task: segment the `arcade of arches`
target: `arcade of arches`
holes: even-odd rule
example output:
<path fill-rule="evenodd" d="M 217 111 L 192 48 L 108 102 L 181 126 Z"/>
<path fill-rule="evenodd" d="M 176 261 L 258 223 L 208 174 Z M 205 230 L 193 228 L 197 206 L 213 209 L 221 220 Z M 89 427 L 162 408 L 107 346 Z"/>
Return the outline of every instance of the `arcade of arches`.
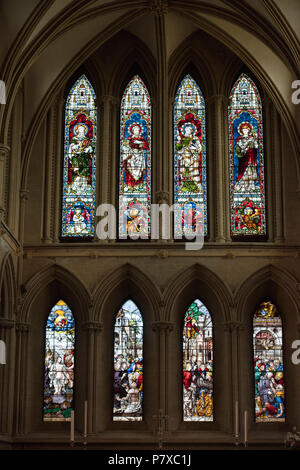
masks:
<path fill-rule="evenodd" d="M 45 384 L 60 394 L 63 387 L 74 392 L 75 440 L 81 441 L 84 428 L 84 404 L 87 400 L 88 446 L 106 449 L 157 449 L 159 437 L 168 449 L 230 448 L 235 445 L 236 403 L 238 402 L 239 440 L 243 441 L 244 410 L 248 410 L 248 439 L 250 448 L 283 447 L 286 433 L 300 426 L 300 366 L 292 361 L 293 343 L 300 336 L 300 223 L 299 216 L 300 178 L 299 109 L 292 99 L 292 83 L 299 78 L 299 4 L 296 0 L 212 0 L 208 2 L 200 0 L 12 0 L 0 3 L 0 27 L 2 35 L 0 50 L 0 78 L 6 85 L 6 104 L 0 104 L 0 212 L 1 228 L 0 251 L 0 339 L 5 346 L 6 364 L 0 364 L 0 449 L 67 447 L 70 434 L 70 422 L 57 412 L 62 419 L 45 419 Z M 123 240 L 100 239 L 93 233 L 88 237 L 62 237 L 62 209 L 65 144 L 65 108 L 69 92 L 81 76 L 85 76 L 93 88 L 98 117 L 94 131 L 93 204 L 109 203 L 117 207 L 120 181 L 119 164 L 123 149 L 120 145 L 121 103 L 124 91 L 134 76 L 144 84 L 151 102 L 151 202 L 174 204 L 174 149 L 185 148 L 188 133 L 174 146 L 174 109 L 178 88 L 186 76 L 191 76 L 205 102 L 205 118 L 193 121 L 201 129 L 191 144 L 191 156 L 204 151 L 204 122 L 207 202 L 207 233 L 202 250 L 185 250 L 185 242 L 173 239 Z M 252 139 L 251 155 L 262 152 L 255 139 L 263 141 L 263 160 L 257 176 L 264 179 L 265 234 L 235 236 L 232 232 L 232 202 L 228 113 L 229 98 L 234 85 L 241 76 L 249 77 L 260 95 L 262 134 L 248 135 L 257 123 L 253 109 L 246 139 Z M 62 387 L 58 380 L 66 374 L 62 366 L 51 386 L 51 369 L 45 380 L 45 344 L 51 310 L 59 302 L 60 321 L 71 311 L 75 322 L 74 349 L 65 354 L 65 367 L 75 366 Z M 268 361 L 254 355 L 253 321 L 258 310 L 274 317 L 270 304 L 278 311 L 275 347 L 270 336 L 259 336 L 262 347 L 280 350 L 280 361 Z M 136 318 L 123 327 L 124 336 L 134 321 L 139 322 L 139 344 L 130 360 L 118 353 L 123 362 L 116 365 L 116 351 L 121 351 L 121 306 L 134 305 Z M 128 377 L 136 377 L 127 411 L 133 412 L 134 420 L 119 419 L 122 399 L 131 382 L 112 384 L 118 367 L 128 368 Z M 194 341 L 197 360 L 182 346 L 202 332 L 203 338 Z M 150 147 L 141 136 L 134 158 L 140 158 Z M 266 407 L 261 389 L 262 383 L 274 393 Z M 272 387 L 255 376 L 266 372 Z M 263 302 L 270 302 L 267 310 L 259 310 Z M 137 404 L 135 387 L 142 388 Z M 206 313 L 206 328 L 199 326 Z M 193 174 L 179 170 L 179 177 Z M 204 397 L 209 407 L 201 408 Z M 132 170 L 131 189 L 135 184 Z"/>

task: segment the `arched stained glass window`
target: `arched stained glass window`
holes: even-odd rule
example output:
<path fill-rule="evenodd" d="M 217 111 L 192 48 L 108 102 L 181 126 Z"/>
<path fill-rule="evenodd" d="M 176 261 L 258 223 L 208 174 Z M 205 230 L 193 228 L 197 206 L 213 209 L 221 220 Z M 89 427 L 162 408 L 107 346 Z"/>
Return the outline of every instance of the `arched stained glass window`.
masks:
<path fill-rule="evenodd" d="M 92 237 L 94 234 L 96 169 L 97 114 L 97 110 L 95 102 L 96 98 L 95 93 L 89 81 L 84 74 L 76 81 L 69 94 L 66 102 L 65 111 L 64 159 L 63 178 L 62 225 L 62 237 Z"/>
<path fill-rule="evenodd" d="M 254 374 L 255 380 L 255 410 L 256 422 L 281 422 L 285 421 L 285 401 L 284 397 L 285 393 L 284 380 L 283 357 L 282 322 L 280 315 L 277 308 L 270 300 L 262 302 L 254 316 L 253 325 Z"/>
<path fill-rule="evenodd" d="M 123 305 L 117 314 L 115 321 L 114 332 L 114 377 L 113 388 L 114 392 L 113 399 L 113 421 L 138 421 L 142 420 L 143 414 L 143 321 L 142 316 L 138 308 L 132 300 L 128 300 Z"/>
<path fill-rule="evenodd" d="M 183 337 L 183 421 L 213 421 L 213 329 L 212 320 L 209 312 L 202 302 L 197 298 L 190 306 L 187 311 L 184 318 Z"/>
<path fill-rule="evenodd" d="M 151 103 L 149 94 L 147 89 L 140 77 L 136 75 L 129 83 L 124 92 L 121 103 L 120 130 L 120 154 L 119 207 L 119 238 L 143 238 L 148 239 L 150 235 L 150 216 L 151 194 Z"/>
<path fill-rule="evenodd" d="M 263 130 L 261 97 L 252 79 L 243 73 L 236 82 L 230 94 L 228 111 L 229 115 L 229 147 L 230 169 L 230 193 L 231 215 L 231 232 L 233 236 L 254 236 L 266 234 L 265 193 L 264 184 Z"/>
<path fill-rule="evenodd" d="M 206 167 L 206 137 L 205 114 L 205 103 L 204 98 L 199 87 L 195 81 L 190 75 L 186 75 L 179 87 L 176 94 L 174 108 L 174 201 L 175 205 L 174 230 L 174 238 L 182 239 L 182 235 L 188 236 L 196 233 L 207 234 L 207 190 Z"/>
<path fill-rule="evenodd" d="M 44 421 L 69 421 L 71 417 L 71 412 L 73 408 L 74 361 L 75 327 L 75 322 L 71 310 L 63 300 L 59 300 L 52 309 L 48 317 L 46 327 L 45 360 L 44 385 L 44 404 L 43 417 Z"/>

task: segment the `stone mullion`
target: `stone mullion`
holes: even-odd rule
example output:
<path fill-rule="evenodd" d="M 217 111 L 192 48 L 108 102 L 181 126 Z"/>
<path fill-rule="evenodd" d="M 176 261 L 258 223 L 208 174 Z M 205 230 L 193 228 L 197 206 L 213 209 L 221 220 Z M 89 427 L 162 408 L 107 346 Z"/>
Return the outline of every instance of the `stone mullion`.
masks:
<path fill-rule="evenodd" d="M 86 392 L 86 396 L 82 398 L 88 402 L 88 411 L 87 409 L 88 417 L 88 428 L 87 430 L 88 434 L 95 434 L 97 430 L 97 417 L 94 411 L 97 407 L 96 370 L 98 358 L 97 341 L 97 337 L 99 332 L 101 332 L 103 328 L 103 324 L 98 322 L 93 321 L 89 321 L 83 324 L 83 328 L 86 332 L 87 336 L 87 371 Z"/>
<path fill-rule="evenodd" d="M 173 330 L 173 323 L 169 322 L 165 322 L 153 322 L 152 327 L 153 331 L 157 332 L 159 336 L 159 342 L 158 340 L 159 350 L 159 355 L 158 353 L 159 361 L 159 410 L 161 410 L 164 415 L 167 413 L 168 395 L 167 383 L 168 361 L 168 350 L 167 352 L 168 341 L 167 337 L 169 332 Z"/>
<path fill-rule="evenodd" d="M 46 125 L 46 130 L 44 156 L 45 160 L 44 165 L 45 170 L 44 173 L 44 196 L 42 240 L 45 244 L 53 243 L 52 229 L 53 225 L 53 215 L 54 183 L 54 172 L 55 150 L 55 137 L 57 132 L 56 111 L 56 105 L 54 104 L 51 108 L 47 116 Z"/>
<path fill-rule="evenodd" d="M 65 102 L 63 98 L 59 98 L 56 102 L 56 109 L 55 130 L 56 134 L 55 147 L 55 151 L 53 154 L 55 168 L 54 172 L 55 180 L 52 187 L 54 192 L 53 199 L 54 199 L 53 206 L 53 226 L 51 232 L 52 238 L 54 243 L 58 243 L 61 231 L 62 211 L 63 176 L 62 178 L 64 159 L 64 148 L 63 144 L 64 140 L 64 123 L 63 119 L 64 113 L 64 108 Z"/>
<path fill-rule="evenodd" d="M 279 144 L 275 146 L 274 153 L 274 168 L 275 190 L 273 193 L 275 196 L 275 211 L 276 215 L 275 222 L 275 243 L 284 243 L 283 214 L 283 186 L 282 157 L 284 154 L 284 148 L 282 138 L 282 131 L 283 131 L 279 115 L 276 109 L 273 110 L 274 122 L 274 129 L 273 140 L 275 140 L 275 136 L 278 136 Z"/>
<path fill-rule="evenodd" d="M 18 230 L 19 218 L 18 216 L 19 212 L 19 206 L 20 202 L 18 196 L 20 188 L 21 172 L 21 155 L 23 115 L 23 99 L 22 95 L 23 91 L 21 91 L 21 94 L 18 94 L 14 105 L 12 117 L 10 125 L 11 155 L 9 182 L 9 188 L 14 188 L 14 191 L 9 191 L 8 198 L 7 219 L 9 228 L 13 234 L 17 234 Z"/>
<path fill-rule="evenodd" d="M 5 188 L 6 168 L 7 164 L 6 160 L 7 160 L 10 153 L 10 149 L 7 145 L 1 144 L 0 145 L 0 221 L 4 219 L 4 216 L 6 208 L 4 206 L 5 192 Z"/>
<path fill-rule="evenodd" d="M 2 413 L 0 415 L 0 433 L 9 435 L 12 431 L 12 418 L 13 406 L 12 401 L 13 369 L 13 359 L 14 361 L 13 352 L 14 348 L 12 347 L 13 339 L 13 331 L 14 321 L 2 318 L 0 320 L 1 339 L 4 343 L 6 348 L 6 364 L 0 365 L 0 400 L 2 409 Z"/>
<path fill-rule="evenodd" d="M 16 349 L 15 372 L 15 402 L 14 407 L 15 411 L 14 422 L 14 428 L 15 434 L 20 435 L 25 434 L 26 418 L 25 420 L 26 410 L 25 404 L 26 390 L 27 364 L 28 348 L 28 339 L 29 325 L 24 323 L 17 323 L 16 328 Z"/>
<path fill-rule="evenodd" d="M 161 6 L 159 6 L 158 10 L 153 11 L 155 15 L 155 29 L 156 37 L 157 59 L 157 97 L 156 116 L 157 124 L 155 127 L 157 131 L 156 135 L 157 141 L 157 153 L 153 162 L 153 166 L 157 166 L 157 173 L 158 177 L 156 182 L 153 182 L 153 187 L 156 187 L 156 192 L 164 192 L 166 195 L 169 191 L 169 171 L 170 165 L 169 158 L 169 130 L 168 83 L 168 71 L 166 49 L 165 18 L 164 14 L 165 12 Z"/>
<path fill-rule="evenodd" d="M 273 198 L 273 194 L 276 192 L 275 187 L 275 180 L 274 175 L 275 171 L 274 158 L 274 135 L 273 108 L 272 103 L 269 97 L 266 97 L 263 101 L 263 107 L 265 119 L 264 120 L 264 158 L 265 189 L 265 201 L 266 221 L 268 229 L 268 237 L 269 241 L 274 241 L 274 237 L 275 219 L 276 215 L 274 209 L 274 204 L 272 204 Z"/>
<path fill-rule="evenodd" d="M 98 155 L 99 153 L 98 164 L 98 179 L 97 190 L 99 187 L 99 191 L 96 190 L 96 207 L 100 204 L 113 204 L 117 211 L 118 203 L 118 178 L 117 167 L 118 163 L 116 143 L 117 145 L 117 109 L 118 99 L 110 95 L 106 95 L 101 97 L 100 110 L 100 116 L 99 120 L 101 131 L 99 138 Z"/>
<path fill-rule="evenodd" d="M 228 159 L 226 160 L 225 146 L 228 144 L 225 140 L 226 133 L 225 128 L 227 121 L 227 116 L 226 109 L 227 99 L 222 95 L 217 95 L 211 98 L 215 119 L 215 138 L 213 142 L 214 147 L 213 151 L 215 155 L 216 171 L 214 176 L 215 188 L 214 194 L 216 203 L 214 208 L 215 212 L 215 241 L 218 243 L 225 243 L 227 237 L 229 240 L 230 228 L 230 217 L 229 204 L 226 205 L 226 192 L 228 188 L 229 181 L 228 174 Z"/>

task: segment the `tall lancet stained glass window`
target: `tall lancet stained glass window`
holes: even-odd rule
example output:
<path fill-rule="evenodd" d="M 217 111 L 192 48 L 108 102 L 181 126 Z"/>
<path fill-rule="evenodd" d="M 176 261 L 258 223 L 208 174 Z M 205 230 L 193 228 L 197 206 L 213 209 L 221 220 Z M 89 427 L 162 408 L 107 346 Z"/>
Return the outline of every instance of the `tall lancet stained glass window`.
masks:
<path fill-rule="evenodd" d="M 277 308 L 270 300 L 262 302 L 254 316 L 253 325 L 254 372 L 255 390 L 255 410 L 256 422 L 281 422 L 285 421 L 285 392 L 284 379 L 283 356 L 282 321 Z"/>
<path fill-rule="evenodd" d="M 206 137 L 205 114 L 205 103 L 204 98 L 199 87 L 193 78 L 188 74 L 182 81 L 176 93 L 174 109 L 174 200 L 175 206 L 174 229 L 174 237 L 179 239 L 183 236 L 192 236 L 197 233 L 207 235 L 207 190 L 206 167 Z"/>
<path fill-rule="evenodd" d="M 190 306 L 187 311 L 184 318 L 183 337 L 183 421 L 196 421 L 200 422 L 207 421 L 213 421 L 213 329 L 212 320 L 209 312 L 203 303 L 197 298 Z"/>
<path fill-rule="evenodd" d="M 96 98 L 95 93 L 89 81 L 83 74 L 76 82 L 72 88 L 66 100 L 65 115 L 64 156 L 63 179 L 62 224 L 62 237 L 92 237 L 94 233 L 95 205 L 96 165 L 97 116 L 97 110 L 95 102 Z"/>
<path fill-rule="evenodd" d="M 114 332 L 114 368 L 113 391 L 113 421 L 141 421 L 143 409 L 143 320 L 140 312 L 138 308 L 132 300 L 128 300 L 123 305 L 117 314 L 115 321 Z"/>
<path fill-rule="evenodd" d="M 73 408 L 74 361 L 75 323 L 71 310 L 63 300 L 59 300 L 52 309 L 48 317 L 46 327 L 45 360 L 44 383 L 44 404 L 43 417 L 44 421 L 69 421 L 71 417 L 71 412 Z"/>
<path fill-rule="evenodd" d="M 133 239 L 141 238 L 148 239 L 150 235 L 150 216 L 151 194 L 151 103 L 149 94 L 145 85 L 139 76 L 134 76 L 126 88 L 123 95 L 121 103 L 120 130 L 119 209 L 119 238 L 125 238 L 129 237 Z"/>
<path fill-rule="evenodd" d="M 264 176 L 263 136 L 262 104 L 258 90 L 253 81 L 247 75 L 242 74 L 235 84 L 230 94 L 228 111 L 229 115 L 229 147 L 230 169 L 230 193 L 231 215 L 231 232 L 233 236 L 254 236 L 266 234 L 266 222 Z"/>

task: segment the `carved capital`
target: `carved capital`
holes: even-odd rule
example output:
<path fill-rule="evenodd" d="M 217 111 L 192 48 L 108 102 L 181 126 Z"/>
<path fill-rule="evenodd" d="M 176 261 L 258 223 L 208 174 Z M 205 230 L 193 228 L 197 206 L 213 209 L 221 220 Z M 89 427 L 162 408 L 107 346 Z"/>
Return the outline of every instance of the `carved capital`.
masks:
<path fill-rule="evenodd" d="M 161 190 L 156 192 L 156 203 L 159 204 L 169 204 L 169 193 Z"/>
<path fill-rule="evenodd" d="M 158 321 L 152 323 L 152 330 L 156 332 L 157 331 L 162 332 L 160 331 L 164 331 L 168 332 L 173 331 L 174 327 L 174 323 L 173 322 L 165 321 Z"/>
<path fill-rule="evenodd" d="M 15 324 L 14 320 L 9 319 L 5 318 L 0 318 L 0 330 L 5 329 L 9 329 L 13 328 Z"/>
<path fill-rule="evenodd" d="M 29 195 L 29 191 L 25 189 L 21 189 L 20 192 L 20 197 L 21 201 L 25 202 L 26 201 L 28 200 Z"/>
<path fill-rule="evenodd" d="M 10 152 L 10 147 L 4 144 L 0 144 L 0 161 L 4 161 L 7 156 L 8 158 L 8 156 Z"/>
<path fill-rule="evenodd" d="M 219 95 L 214 95 L 208 98 L 207 101 L 209 105 L 212 104 L 217 104 L 224 105 L 226 108 L 228 105 L 229 99 L 225 95 L 221 95 L 221 94 Z"/>
<path fill-rule="evenodd" d="M 168 11 L 168 0 L 149 0 L 150 6 L 149 4 L 150 11 L 151 13 L 156 15 L 157 16 L 161 16 L 165 15 Z"/>
<path fill-rule="evenodd" d="M 223 323 L 224 331 L 227 332 L 231 332 L 229 333 L 243 331 L 244 329 L 244 325 L 242 322 L 236 321 L 230 321 Z"/>
<path fill-rule="evenodd" d="M 25 333 L 29 332 L 30 325 L 29 323 L 21 322 L 17 322 L 16 325 L 16 331 L 18 332 Z"/>
<path fill-rule="evenodd" d="M 114 95 L 103 95 L 100 100 L 100 103 L 103 104 L 114 105 L 118 105 L 119 101 L 119 99 L 118 98 L 113 96 Z"/>
<path fill-rule="evenodd" d="M 82 323 L 83 330 L 88 331 L 96 331 L 94 332 L 102 331 L 103 329 L 103 323 L 90 320 L 92 321 L 89 321 Z"/>

